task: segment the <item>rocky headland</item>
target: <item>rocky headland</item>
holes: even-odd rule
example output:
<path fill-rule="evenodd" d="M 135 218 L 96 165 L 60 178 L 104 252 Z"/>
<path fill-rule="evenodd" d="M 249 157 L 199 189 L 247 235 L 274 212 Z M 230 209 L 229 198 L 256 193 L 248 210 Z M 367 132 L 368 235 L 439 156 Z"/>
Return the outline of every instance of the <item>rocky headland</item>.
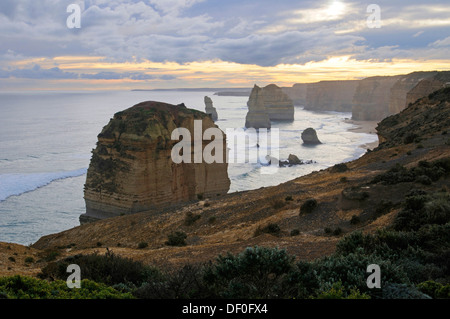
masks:
<path fill-rule="evenodd" d="M 420 189 L 430 194 L 437 192 L 448 191 L 450 167 L 444 166 L 450 156 L 450 144 L 447 131 L 450 126 L 450 89 L 444 89 L 414 103 L 401 112 L 382 121 L 377 128 L 381 145 L 357 160 L 312 173 L 280 185 L 250 191 L 227 194 L 207 201 L 201 200 L 160 211 L 149 211 L 106 219 L 87 224 L 56 234 L 43 237 L 29 248 L 36 254 L 57 250 L 60 257 L 97 252 L 108 247 L 118 254 L 153 265 L 180 267 L 188 263 L 209 261 L 226 252 L 237 253 L 250 246 L 281 247 L 301 260 L 311 260 L 332 254 L 340 237 L 356 230 L 368 233 L 375 233 L 381 228 L 391 225 L 401 210 L 405 196 L 413 189 Z M 166 245 L 167 235 L 177 231 L 186 234 L 186 245 L 178 247 Z M 313 198 L 315 204 L 312 212 L 299 214 L 300 207 Z M 276 234 L 257 231 L 274 224 L 278 225 Z M 441 161 L 443 166 L 434 171 L 431 166 L 434 161 Z M 137 248 L 140 242 L 149 243 L 145 249 Z M 431 173 L 432 180 L 422 175 Z M 9 274 L 15 272 L 12 264 Z M 42 267 L 45 263 L 33 267 Z"/>
<path fill-rule="evenodd" d="M 172 139 L 172 131 L 177 128 L 185 128 L 189 130 L 193 143 L 198 141 L 204 150 L 204 140 L 194 141 L 194 120 L 201 121 L 203 133 L 206 129 L 217 127 L 209 116 L 204 113 L 186 108 L 184 105 L 173 105 L 157 102 L 143 102 L 124 111 L 116 113 L 98 136 L 97 146 L 93 151 L 86 179 L 84 195 L 86 206 L 86 213 L 79 218 L 82 223 L 89 221 L 166 207 L 194 200 L 199 196 L 208 197 L 227 194 L 230 184 L 225 157 L 223 163 L 185 163 L 175 164 L 172 160 L 171 155 L 172 147 L 180 141 Z M 224 137 L 221 142 L 225 151 L 226 141 Z M 194 146 L 190 149 L 194 154 Z"/>

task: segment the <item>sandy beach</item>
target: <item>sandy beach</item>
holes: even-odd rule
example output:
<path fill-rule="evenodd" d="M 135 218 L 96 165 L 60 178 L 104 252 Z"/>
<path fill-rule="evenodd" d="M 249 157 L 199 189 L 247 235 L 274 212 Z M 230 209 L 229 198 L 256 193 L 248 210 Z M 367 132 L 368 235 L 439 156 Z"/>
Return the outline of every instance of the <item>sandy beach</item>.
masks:
<path fill-rule="evenodd" d="M 352 124 L 356 126 L 356 127 L 348 129 L 348 131 L 350 131 L 358 133 L 377 134 L 376 128 L 379 122 L 377 121 L 357 121 L 349 119 L 348 119 L 344 121 L 347 123 Z M 362 148 L 368 149 L 372 149 L 376 148 L 379 144 L 378 140 L 377 142 L 369 143 L 361 145 Z"/>

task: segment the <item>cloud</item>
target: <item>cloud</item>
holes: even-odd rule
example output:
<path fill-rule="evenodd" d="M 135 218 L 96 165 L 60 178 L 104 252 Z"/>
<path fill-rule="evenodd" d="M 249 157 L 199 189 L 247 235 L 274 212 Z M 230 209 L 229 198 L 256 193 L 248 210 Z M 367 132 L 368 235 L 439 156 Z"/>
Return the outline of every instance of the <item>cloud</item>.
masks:
<path fill-rule="evenodd" d="M 9 70 L 4 70 L 0 69 L 0 78 L 10 78 L 33 79 L 77 79 L 100 80 L 120 80 L 127 79 L 139 81 L 158 80 L 162 80 L 167 81 L 176 79 L 176 77 L 171 75 L 148 74 L 141 72 L 111 72 L 107 71 L 95 73 L 77 73 L 64 71 L 57 67 L 45 69 L 35 63 L 34 67 Z"/>
<path fill-rule="evenodd" d="M 7 51 L 14 52 L 17 59 L 37 57 L 51 58 L 62 56 L 103 56 L 109 62 L 132 62 L 146 60 L 157 62 L 171 61 L 182 64 L 197 61 L 217 60 L 266 66 L 289 63 L 304 63 L 321 60 L 338 55 L 350 55 L 358 59 L 372 58 L 380 60 L 396 57 L 424 59 L 440 55 L 435 49 L 447 46 L 447 39 L 441 39 L 438 35 L 449 34 L 450 28 L 448 17 L 450 10 L 445 1 L 431 0 L 425 5 L 422 1 L 414 0 L 401 4 L 387 0 L 376 1 L 381 6 L 382 29 L 368 29 L 365 23 L 367 3 L 347 0 L 306 1 L 236 0 L 223 1 L 189 0 L 84 0 L 26 0 L 20 1 L 2 0 L 0 4 L 0 44 L 0 65 L 4 66 L 11 58 Z M 67 14 L 66 7 L 73 2 L 82 3 L 82 28 L 78 30 L 68 29 L 66 25 Z M 103 78 L 125 76 L 111 72 L 82 75 Z M 128 74 L 128 78 L 150 79 L 151 75 L 139 74 Z M 53 76 L 73 76 L 54 69 Z M 37 72 L 30 72 L 30 76 L 37 76 Z M 420 36 L 424 31 L 428 37 Z"/>
<path fill-rule="evenodd" d="M 71 72 L 67 72 L 63 71 L 57 67 L 52 68 L 48 69 L 42 69 L 39 65 L 35 65 L 31 68 L 16 69 L 11 71 L 7 71 L 3 70 L 3 76 L 1 77 L 7 78 L 12 77 L 16 78 L 33 79 L 74 79 L 78 78 L 78 74 Z"/>

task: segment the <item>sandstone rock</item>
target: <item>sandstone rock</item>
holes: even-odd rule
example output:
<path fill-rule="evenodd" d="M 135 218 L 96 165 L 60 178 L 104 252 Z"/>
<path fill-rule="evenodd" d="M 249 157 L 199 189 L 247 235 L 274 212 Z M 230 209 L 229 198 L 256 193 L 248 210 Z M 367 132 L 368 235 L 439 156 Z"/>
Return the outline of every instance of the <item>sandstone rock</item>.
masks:
<path fill-rule="evenodd" d="M 303 163 L 296 155 L 290 154 L 288 158 L 288 161 L 290 165 L 299 165 Z"/>
<path fill-rule="evenodd" d="M 407 105 L 406 101 L 408 92 L 416 86 L 420 82 L 423 80 L 436 75 L 437 72 L 413 72 L 402 77 L 398 80 L 390 90 L 389 113 L 390 115 L 398 113 L 404 109 Z"/>
<path fill-rule="evenodd" d="M 218 119 L 218 116 L 216 108 L 213 105 L 212 99 L 207 96 L 206 95 L 204 99 L 205 105 L 205 113 L 211 116 L 212 119 L 215 123 Z"/>
<path fill-rule="evenodd" d="M 321 82 L 307 84 L 305 110 L 326 111 L 351 112 L 352 110 L 352 103 L 355 92 L 359 82 L 358 80 L 351 80 L 347 81 L 319 81 Z"/>
<path fill-rule="evenodd" d="M 302 139 L 304 144 L 310 145 L 314 145 L 321 144 L 320 140 L 318 139 L 317 132 L 312 128 L 306 128 L 308 129 L 304 130 L 301 136 Z"/>
<path fill-rule="evenodd" d="M 294 105 L 292 101 L 287 94 L 285 94 L 281 88 L 274 84 L 270 84 L 262 89 L 264 98 L 264 104 L 267 110 L 269 117 L 271 121 L 278 121 L 276 120 L 285 121 L 294 121 L 294 111 L 295 113 Z"/>
<path fill-rule="evenodd" d="M 194 120 L 201 120 L 203 132 L 209 128 L 216 127 L 211 118 L 204 113 L 186 108 L 183 104 L 177 106 L 158 102 L 143 102 L 124 111 L 116 113 L 98 136 L 97 146 L 93 151 L 87 175 L 84 194 L 86 205 L 86 214 L 80 216 L 81 223 L 94 220 L 167 207 L 196 199 L 200 194 L 206 197 L 227 193 L 230 185 L 225 157 L 226 137 L 223 137 L 224 159 L 223 164 L 219 163 L 208 164 L 204 163 L 195 164 L 183 163 L 177 164 L 172 161 L 171 154 L 172 147 L 179 142 L 171 139 L 172 131 L 177 128 L 187 128 L 191 133 L 191 138 L 194 139 Z M 199 141 L 203 149 L 208 142 Z"/>
<path fill-rule="evenodd" d="M 270 128 L 271 124 L 267 109 L 264 102 L 264 96 L 262 88 L 255 85 L 251 93 L 249 100 L 247 104 L 249 109 L 246 118 L 245 128 L 253 128 L 257 129 L 262 128 Z"/>
<path fill-rule="evenodd" d="M 402 76 L 382 76 L 370 77 L 359 81 L 359 83 L 353 98 L 352 107 L 352 116 L 353 120 L 366 121 L 373 121 L 380 120 L 389 115 L 390 90 Z"/>
<path fill-rule="evenodd" d="M 284 93 L 288 95 L 289 98 L 293 101 L 294 105 L 304 106 L 306 102 L 307 86 L 309 84 L 303 83 L 298 83 L 296 84 L 295 84 L 291 87 L 283 87 L 282 89 Z"/>
<path fill-rule="evenodd" d="M 417 100 L 426 96 L 446 86 L 448 86 L 448 82 L 450 82 L 450 71 L 446 71 L 442 72 L 437 72 L 431 77 L 426 78 L 422 80 L 406 94 L 406 106 L 417 101 Z"/>

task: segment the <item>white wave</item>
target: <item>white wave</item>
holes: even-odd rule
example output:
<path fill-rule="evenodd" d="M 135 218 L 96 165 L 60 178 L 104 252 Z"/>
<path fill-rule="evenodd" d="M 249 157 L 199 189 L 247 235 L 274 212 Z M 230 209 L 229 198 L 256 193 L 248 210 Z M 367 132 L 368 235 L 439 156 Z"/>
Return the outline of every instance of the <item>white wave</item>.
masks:
<path fill-rule="evenodd" d="M 0 202 L 3 201 L 12 196 L 17 196 L 27 192 L 33 191 L 49 184 L 54 181 L 69 178 L 77 177 L 86 174 L 87 170 L 88 169 L 85 168 L 76 170 L 46 173 L 13 174 L 4 174 L 0 175 Z"/>

